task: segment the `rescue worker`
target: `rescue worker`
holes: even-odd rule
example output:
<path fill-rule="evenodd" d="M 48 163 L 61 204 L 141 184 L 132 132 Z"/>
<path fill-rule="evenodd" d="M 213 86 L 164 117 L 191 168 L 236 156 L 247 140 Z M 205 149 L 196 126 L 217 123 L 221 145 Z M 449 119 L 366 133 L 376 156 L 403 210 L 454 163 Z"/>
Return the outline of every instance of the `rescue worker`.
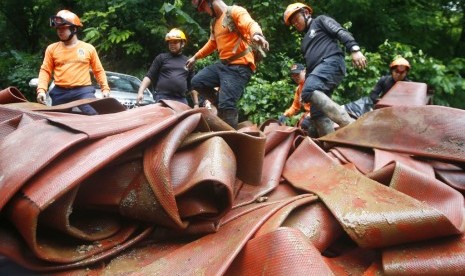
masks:
<path fill-rule="evenodd" d="M 306 62 L 306 80 L 302 92 L 302 101 L 305 103 L 311 103 L 311 117 L 318 131 L 319 136 L 323 136 L 334 131 L 334 126 L 333 121 L 337 123 L 341 128 L 354 121 L 340 105 L 331 100 L 331 96 L 334 90 L 344 78 L 346 71 L 344 59 L 344 53 L 338 45 L 338 40 L 344 45 L 347 51 L 351 53 L 352 61 L 357 68 L 362 69 L 366 67 L 366 59 L 360 50 L 359 46 L 351 34 L 332 18 L 324 15 L 312 18 L 313 11 L 311 7 L 302 3 L 294 3 L 287 6 L 283 14 L 284 22 L 287 26 L 292 25 L 298 32 L 305 32 L 301 45 L 301 50 Z"/>
<path fill-rule="evenodd" d="M 168 44 L 168 52 L 162 53 L 156 56 L 151 65 L 146 75 L 143 79 L 138 91 L 137 102 L 140 103 L 143 98 L 143 92 L 153 81 L 155 90 L 154 97 L 155 102 L 159 102 L 161 100 L 173 100 L 181 102 L 188 105 L 188 102 L 186 96 L 191 89 L 190 84 L 194 73 L 192 69 L 187 69 L 185 65 L 188 58 L 182 53 L 183 49 L 187 42 L 185 34 L 180 29 L 174 28 L 165 35 L 165 40 Z"/>
<path fill-rule="evenodd" d="M 409 62 L 403 57 L 399 57 L 394 59 L 389 66 L 390 72 L 389 74 L 381 77 L 376 84 L 370 93 L 370 97 L 374 104 L 380 98 L 384 96 L 394 85 L 398 81 L 411 81 L 407 77 L 409 71 L 411 67 Z"/>
<path fill-rule="evenodd" d="M 78 28 L 83 26 L 78 16 L 67 10 L 61 10 L 54 16 L 50 16 L 50 26 L 56 29 L 60 41 L 49 45 L 46 49 L 44 59 L 39 72 L 37 92 L 37 102 L 45 104 L 49 83 L 53 75 L 55 85 L 49 93 L 53 105 L 58 105 L 81 99 L 91 98 L 95 98 L 95 88 L 92 84 L 89 69 L 91 68 L 93 73 L 101 88 L 103 97 L 110 97 L 110 89 L 108 85 L 106 75 L 96 50 L 91 44 L 82 41 L 78 39 L 77 34 Z M 83 105 L 78 108 L 85 114 L 90 115 L 98 114 L 90 105 Z"/>
<path fill-rule="evenodd" d="M 256 68 L 256 63 L 254 55 L 250 47 L 250 43 L 255 43 L 261 46 L 264 50 L 268 50 L 269 45 L 258 23 L 253 20 L 245 8 L 237 6 L 227 6 L 222 0 L 192 0 L 192 4 L 196 7 L 198 12 L 204 12 L 209 14 L 213 19 L 211 30 L 210 37 L 206 44 L 192 57 L 187 61 L 186 66 L 191 69 L 197 60 L 205 57 L 211 54 L 216 50 L 218 51 L 220 62 L 207 66 L 197 73 L 192 80 L 192 89 L 197 91 L 206 98 L 211 100 L 218 110 L 218 116 L 224 121 L 234 128 L 236 128 L 238 123 L 238 112 L 237 103 L 243 94 L 246 86 Z M 216 93 L 215 87 L 220 87 L 220 91 Z"/>
<path fill-rule="evenodd" d="M 304 64 L 297 63 L 292 65 L 290 69 L 291 77 L 298 86 L 295 90 L 293 104 L 279 117 L 279 122 L 284 123 L 286 117 L 290 117 L 294 115 L 301 110 L 302 106 L 301 99 L 301 94 L 305 81 L 305 74 L 306 70 Z M 312 123 L 310 115 L 310 104 L 306 103 L 302 105 L 305 111 L 299 121 L 298 126 L 302 129 L 307 132 L 309 136 L 313 137 L 317 135 L 315 135 L 315 130 Z"/>

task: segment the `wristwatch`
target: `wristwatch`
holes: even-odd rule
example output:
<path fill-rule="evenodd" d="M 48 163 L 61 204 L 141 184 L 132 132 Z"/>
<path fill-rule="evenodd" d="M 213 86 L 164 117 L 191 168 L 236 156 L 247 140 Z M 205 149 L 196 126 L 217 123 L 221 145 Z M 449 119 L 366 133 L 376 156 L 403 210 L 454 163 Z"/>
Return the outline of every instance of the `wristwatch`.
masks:
<path fill-rule="evenodd" d="M 351 54 L 352 53 L 360 51 L 360 47 L 358 45 L 354 45 L 353 47 L 352 45 L 350 52 L 351 50 Z"/>

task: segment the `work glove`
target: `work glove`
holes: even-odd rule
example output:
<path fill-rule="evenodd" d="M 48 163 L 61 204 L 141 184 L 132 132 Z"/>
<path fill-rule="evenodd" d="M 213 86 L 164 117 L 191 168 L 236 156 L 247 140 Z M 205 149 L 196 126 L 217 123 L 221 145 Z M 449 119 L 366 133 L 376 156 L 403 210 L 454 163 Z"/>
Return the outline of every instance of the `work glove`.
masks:
<path fill-rule="evenodd" d="M 46 104 L 46 93 L 44 92 L 39 92 L 37 95 L 37 102 L 42 104 Z"/>
<path fill-rule="evenodd" d="M 278 117 L 280 118 L 278 119 L 281 124 L 284 124 L 285 122 L 286 116 L 282 115 Z"/>

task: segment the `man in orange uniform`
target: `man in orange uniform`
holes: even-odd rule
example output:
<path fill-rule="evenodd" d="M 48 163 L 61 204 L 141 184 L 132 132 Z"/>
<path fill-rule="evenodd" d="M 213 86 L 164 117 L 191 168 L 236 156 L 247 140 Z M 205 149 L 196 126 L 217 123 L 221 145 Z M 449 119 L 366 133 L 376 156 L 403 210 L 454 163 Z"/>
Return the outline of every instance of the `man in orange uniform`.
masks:
<path fill-rule="evenodd" d="M 296 84 L 299 84 L 295 90 L 294 99 L 292 104 L 279 118 L 280 123 L 284 123 L 286 117 L 290 117 L 294 115 L 301 110 L 303 105 L 305 112 L 300 119 L 298 124 L 300 128 L 307 132 L 309 136 L 313 137 L 317 137 L 315 132 L 316 130 L 313 126 L 310 115 L 310 103 L 306 103 L 302 104 L 301 99 L 301 95 L 302 91 L 305 81 L 305 74 L 306 72 L 304 64 L 297 63 L 292 65 L 290 69 L 291 77 Z"/>
<path fill-rule="evenodd" d="M 264 37 L 261 29 L 257 22 L 253 20 L 247 10 L 238 6 L 227 6 L 222 0 L 192 0 L 198 11 L 208 13 L 213 19 L 210 38 L 206 44 L 191 58 L 187 61 L 186 66 L 190 68 L 195 65 L 196 60 L 206 57 L 217 50 L 219 54 L 220 62 L 207 66 L 196 74 L 191 82 L 192 89 L 197 91 L 203 96 L 208 99 L 212 99 L 214 104 L 218 109 L 218 116 L 231 126 L 236 129 L 238 121 L 238 114 L 237 103 L 241 97 L 253 73 L 256 69 L 255 58 L 250 46 L 251 42 L 261 46 L 264 50 L 268 50 L 268 42 Z M 215 87 L 220 87 L 220 92 L 216 93 Z"/>
<path fill-rule="evenodd" d="M 92 86 L 89 69 L 91 68 L 95 77 L 100 85 L 102 93 L 104 97 L 109 97 L 110 89 L 107 82 L 106 75 L 95 48 L 91 44 L 78 40 L 76 33 L 78 28 L 83 26 L 78 16 L 67 10 L 60 10 L 57 15 L 50 18 L 50 26 L 56 29 L 60 41 L 52 44 L 47 47 L 42 65 L 39 74 L 39 81 L 37 89 L 37 101 L 44 104 L 49 83 L 53 74 L 55 85 L 49 93 L 52 100 L 52 105 L 58 105 L 81 99 L 90 98 L 95 98 L 95 88 Z M 83 105 L 79 107 L 84 114 L 91 115 L 98 114 L 90 105 Z"/>

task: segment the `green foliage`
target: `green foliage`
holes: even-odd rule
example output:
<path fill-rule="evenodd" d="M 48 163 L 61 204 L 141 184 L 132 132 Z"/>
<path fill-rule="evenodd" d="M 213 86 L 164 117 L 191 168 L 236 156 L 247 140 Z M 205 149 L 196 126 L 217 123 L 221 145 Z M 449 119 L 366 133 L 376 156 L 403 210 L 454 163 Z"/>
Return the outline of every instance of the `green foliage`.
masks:
<path fill-rule="evenodd" d="M 92 27 L 87 27 L 84 31 L 85 35 L 84 40 L 92 44 L 97 44 L 96 49 L 103 51 L 107 51 L 111 48 L 121 46 L 126 49 L 126 54 L 130 55 L 139 53 L 142 49 L 141 45 L 136 45 L 132 42 L 128 41 L 130 37 L 134 35 L 133 31 L 126 29 L 124 29 L 120 26 L 113 25 L 112 22 L 117 21 L 119 10 L 124 9 L 126 4 L 124 2 L 108 7 L 107 11 L 90 11 L 85 13 L 81 20 L 85 23 L 98 22 L 100 23 L 96 26 Z"/>
<path fill-rule="evenodd" d="M 42 60 L 35 55 L 33 55 L 12 50 L 8 52 L 0 52 L 0 83 L 4 84 L 0 88 L 3 89 L 9 86 L 15 86 L 31 101 L 35 101 L 35 90 L 29 87 L 28 83 L 33 78 L 37 77 Z"/>
<path fill-rule="evenodd" d="M 345 59 L 347 71 L 347 75 L 342 82 L 336 89 L 333 95 L 333 99 L 338 103 L 343 104 L 357 99 L 364 96 L 368 95 L 378 80 L 380 76 L 384 75 L 387 71 L 386 62 L 382 59 L 383 55 L 379 53 L 364 52 L 365 55 L 368 61 L 368 66 L 363 70 L 358 70 L 353 67 L 350 55 L 346 55 Z"/>
<path fill-rule="evenodd" d="M 267 118 L 278 118 L 284 111 L 292 101 L 295 87 L 291 85 L 287 80 L 282 80 L 271 82 L 258 78 L 254 76 L 251 82 L 248 86 L 242 98 L 239 103 L 239 107 L 243 116 L 244 116 L 249 120 L 257 124 L 262 124 Z"/>
<path fill-rule="evenodd" d="M 274 56 L 275 65 L 278 69 L 274 71 L 276 81 L 268 81 L 262 72 L 267 72 L 268 68 L 264 64 L 260 64 L 258 70 L 253 76 L 246 89 L 243 96 L 239 102 L 239 108 L 244 120 L 249 120 L 259 125 L 269 118 L 273 118 L 277 119 L 292 103 L 294 96 L 294 92 L 297 85 L 294 82 L 290 77 L 289 72 L 291 65 L 296 62 L 288 57 L 283 53 L 279 53 Z M 300 114 L 296 114 L 296 116 L 288 120 L 288 125 L 294 125 L 298 120 Z"/>
<path fill-rule="evenodd" d="M 234 1 L 234 4 L 242 6 L 248 10 L 251 15 L 259 24 L 270 46 L 270 50 L 267 54 L 267 56 L 260 64 L 257 73 L 259 77 L 272 82 L 279 79 L 288 78 L 288 69 L 293 61 L 298 62 L 302 62 L 302 58 L 299 47 L 300 45 L 301 35 L 285 25 L 282 16 L 285 9 L 289 3 L 282 1 L 243 1 Z"/>
<path fill-rule="evenodd" d="M 335 91 L 332 99 L 341 104 L 347 103 L 369 94 L 380 77 L 389 73 L 389 64 L 396 57 L 403 56 L 413 65 L 408 77 L 413 81 L 426 83 L 434 93 L 433 104 L 448 105 L 459 108 L 465 108 L 465 84 L 462 77 L 465 73 L 465 59 L 455 58 L 446 65 L 442 61 L 426 55 L 420 50 L 416 50 L 411 46 L 395 42 L 385 41 L 375 53 L 368 52 L 364 53 L 368 60 L 368 67 L 363 70 L 357 70 L 352 66 L 350 55 L 346 55 L 345 59 L 347 68 L 347 75 Z M 270 82 L 264 79 L 259 71 L 250 82 L 240 103 L 241 111 L 253 122 L 259 124 L 270 118 L 276 118 L 288 108 L 292 102 L 295 85 L 292 85 L 288 76 L 288 70 L 290 63 L 282 55 L 280 60 L 275 60 L 276 64 L 281 64 L 282 72 L 279 74 L 283 80 Z M 297 115 L 289 121 L 292 126 L 300 116 Z"/>
<path fill-rule="evenodd" d="M 351 64 L 350 56 L 346 56 L 346 62 L 348 70 L 348 74 L 336 91 L 334 97 L 339 103 L 345 103 L 359 98 L 368 95 L 381 75 L 389 74 L 389 65 L 392 60 L 399 56 L 406 58 L 410 63 L 412 67 L 408 77 L 413 81 L 426 83 L 430 89 L 434 91 L 434 104 L 449 105 L 455 107 L 462 108 L 465 106 L 463 101 L 453 99 L 455 98 L 460 99 L 465 92 L 462 77 L 464 75 L 465 59 L 457 58 L 450 61 L 446 64 L 442 61 L 427 55 L 422 50 L 418 50 L 412 46 L 386 40 L 384 43 L 379 46 L 377 53 L 365 53 L 368 60 L 368 68 L 363 71 L 356 70 Z"/>
<path fill-rule="evenodd" d="M 415 0 L 411 1 L 383 0 L 348 0 L 344 1 L 336 0 L 318 1 L 314 7 L 315 15 L 328 14 L 341 23 L 351 21 L 352 25 L 351 30 L 359 43 L 373 53 L 384 40 L 397 41 L 403 44 L 414 45 L 433 55 L 442 59 L 457 56 L 465 57 L 465 51 L 458 51 L 460 45 L 465 47 L 465 36 L 460 37 L 465 21 L 464 14 L 465 2 L 444 0 L 428 1 Z"/>
<path fill-rule="evenodd" d="M 218 58 L 218 56 L 215 52 L 214 54 L 208 56 L 202 59 L 197 60 L 195 64 L 195 71 L 197 72 L 204 68 L 205 67 L 215 62 L 217 62 Z"/>
<path fill-rule="evenodd" d="M 174 27 L 179 28 L 187 35 L 188 42 L 184 50 L 186 54 L 200 46 L 196 43 L 200 40 L 193 37 L 208 37 L 206 30 L 202 27 L 183 10 L 184 1 L 175 1 L 174 4 L 162 1 L 149 1 L 135 0 L 129 1 L 117 0 L 112 1 L 110 5 L 87 11 L 82 18 L 85 23 L 84 40 L 94 45 L 99 51 L 105 67 L 117 71 L 128 73 L 134 71 L 147 70 L 155 56 L 167 50 L 167 45 L 164 39 L 167 32 Z M 106 59 L 112 61 L 109 65 L 105 64 Z M 92 6 L 85 1 L 81 1 L 86 5 Z"/>
<path fill-rule="evenodd" d="M 172 22 L 172 26 L 182 26 L 183 31 L 188 34 L 193 34 L 195 33 L 201 36 L 204 36 L 208 34 L 200 25 L 185 12 L 181 10 L 181 4 L 173 5 L 168 3 L 164 3 L 160 10 L 164 17 L 169 19 L 168 21 Z"/>

